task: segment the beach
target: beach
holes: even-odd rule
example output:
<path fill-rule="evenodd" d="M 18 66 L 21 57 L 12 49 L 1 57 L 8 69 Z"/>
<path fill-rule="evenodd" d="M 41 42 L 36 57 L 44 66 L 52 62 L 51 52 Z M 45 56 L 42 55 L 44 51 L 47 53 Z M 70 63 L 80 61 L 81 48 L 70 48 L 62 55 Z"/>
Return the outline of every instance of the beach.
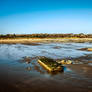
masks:
<path fill-rule="evenodd" d="M 90 42 L 91 43 L 92 42 L 92 38 L 26 38 L 22 39 L 24 38 L 21 38 L 17 39 L 0 39 L 0 44 L 27 44 L 34 43 L 38 43 L 42 42 L 43 43 L 56 42 L 72 42 L 79 43 Z"/>
<path fill-rule="evenodd" d="M 92 53 L 91 51 L 81 50 L 81 48 L 90 47 L 88 48 L 92 47 L 92 43 L 82 43 L 66 42 L 60 43 L 62 42 L 52 42 L 48 43 L 47 40 L 45 43 L 40 41 L 37 42 L 38 39 L 34 41 L 34 40 L 29 39 L 29 42 L 31 43 L 32 41 L 32 44 L 23 44 L 20 43 L 16 44 L 14 43 L 13 45 L 14 40 L 11 40 L 12 43 L 8 44 L 0 44 L 0 92 L 42 92 L 42 91 L 47 92 L 62 92 L 60 91 L 67 92 L 91 92 L 92 90 Z M 38 63 L 38 57 L 40 57 L 43 56 L 51 58 L 55 60 L 70 60 L 74 63 L 69 65 L 64 65 L 64 71 L 60 72 L 55 74 L 49 73 Z M 21 40 L 17 40 L 18 42 Z M 25 41 L 26 42 L 27 38 Z"/>

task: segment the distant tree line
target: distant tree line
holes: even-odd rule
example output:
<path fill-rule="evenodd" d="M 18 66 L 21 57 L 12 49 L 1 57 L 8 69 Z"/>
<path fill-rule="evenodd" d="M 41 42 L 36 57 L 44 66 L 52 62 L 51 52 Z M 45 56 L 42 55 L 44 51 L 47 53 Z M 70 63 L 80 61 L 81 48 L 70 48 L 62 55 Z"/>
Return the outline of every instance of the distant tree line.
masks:
<path fill-rule="evenodd" d="M 71 34 L 73 33 L 69 34 L 51 34 L 43 33 L 45 34 L 42 33 L 40 34 L 4 34 L 6 35 L 0 34 L 0 39 L 6 39 L 15 38 L 13 39 L 18 38 L 74 38 L 72 37 L 81 38 L 92 38 L 92 34 L 82 34 L 84 33 L 76 34 Z"/>

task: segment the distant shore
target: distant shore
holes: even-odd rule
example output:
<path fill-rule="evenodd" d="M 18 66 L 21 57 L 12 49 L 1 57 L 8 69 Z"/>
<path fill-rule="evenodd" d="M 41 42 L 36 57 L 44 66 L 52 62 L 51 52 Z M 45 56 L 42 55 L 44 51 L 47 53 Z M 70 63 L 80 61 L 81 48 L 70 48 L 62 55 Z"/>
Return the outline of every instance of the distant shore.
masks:
<path fill-rule="evenodd" d="M 65 42 L 63 43 L 68 42 L 81 43 L 87 42 L 92 43 L 92 38 L 20 38 L 18 39 L 0 39 L 0 44 L 29 44 L 30 45 L 32 43 L 45 43 L 56 42 L 60 42 L 58 43 L 62 42 L 61 43 Z"/>

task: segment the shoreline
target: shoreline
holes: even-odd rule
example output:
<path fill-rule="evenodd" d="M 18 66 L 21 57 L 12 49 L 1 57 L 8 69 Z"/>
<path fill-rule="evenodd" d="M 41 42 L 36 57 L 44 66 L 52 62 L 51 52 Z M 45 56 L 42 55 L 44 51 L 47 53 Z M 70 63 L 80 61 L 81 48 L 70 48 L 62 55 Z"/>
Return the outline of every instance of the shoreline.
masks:
<path fill-rule="evenodd" d="M 22 39 L 24 38 L 20 38 L 18 39 L 0 39 L 0 44 L 24 44 L 37 43 L 46 43 L 57 42 L 61 43 L 59 42 L 64 43 L 62 42 L 66 43 L 69 42 L 79 43 L 83 43 L 87 42 L 92 43 L 92 38 L 26 38 Z"/>

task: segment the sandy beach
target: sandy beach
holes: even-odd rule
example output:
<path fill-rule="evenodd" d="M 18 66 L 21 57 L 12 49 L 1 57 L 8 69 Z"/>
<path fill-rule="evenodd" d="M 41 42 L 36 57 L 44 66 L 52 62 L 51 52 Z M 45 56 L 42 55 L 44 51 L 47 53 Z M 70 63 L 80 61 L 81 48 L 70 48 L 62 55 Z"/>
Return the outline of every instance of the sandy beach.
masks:
<path fill-rule="evenodd" d="M 21 38 L 19 39 L 2 39 L 0 40 L 0 44 L 29 44 L 30 45 L 32 43 L 41 43 L 39 42 L 43 43 L 56 42 L 72 42 L 79 43 L 90 42 L 91 43 L 92 42 L 92 38 L 55 38 L 57 39 L 53 38 L 31 38 L 27 39 L 29 38 L 23 38 L 25 39 Z"/>
<path fill-rule="evenodd" d="M 13 40 L 2 40 L 3 44 L 2 44 L 0 44 L 0 92 L 44 92 L 62 92 L 60 91 L 67 92 L 91 92 L 92 90 L 92 53 L 91 51 L 81 50 L 81 48 L 85 48 L 87 47 L 91 48 L 92 47 L 92 43 L 76 43 L 72 42 L 68 43 L 67 42 L 62 43 L 60 42 L 65 40 L 63 39 L 54 39 L 55 43 L 54 44 L 53 39 L 19 39 L 15 40 L 11 39 Z M 70 60 L 74 63 L 69 65 L 64 65 L 64 71 L 56 74 L 52 74 L 48 73 L 37 61 L 39 56 L 40 57 L 42 56 L 49 57 L 55 60 Z M 6 44 L 3 43 L 8 43 Z M 15 44 L 18 43 L 20 44 Z"/>

